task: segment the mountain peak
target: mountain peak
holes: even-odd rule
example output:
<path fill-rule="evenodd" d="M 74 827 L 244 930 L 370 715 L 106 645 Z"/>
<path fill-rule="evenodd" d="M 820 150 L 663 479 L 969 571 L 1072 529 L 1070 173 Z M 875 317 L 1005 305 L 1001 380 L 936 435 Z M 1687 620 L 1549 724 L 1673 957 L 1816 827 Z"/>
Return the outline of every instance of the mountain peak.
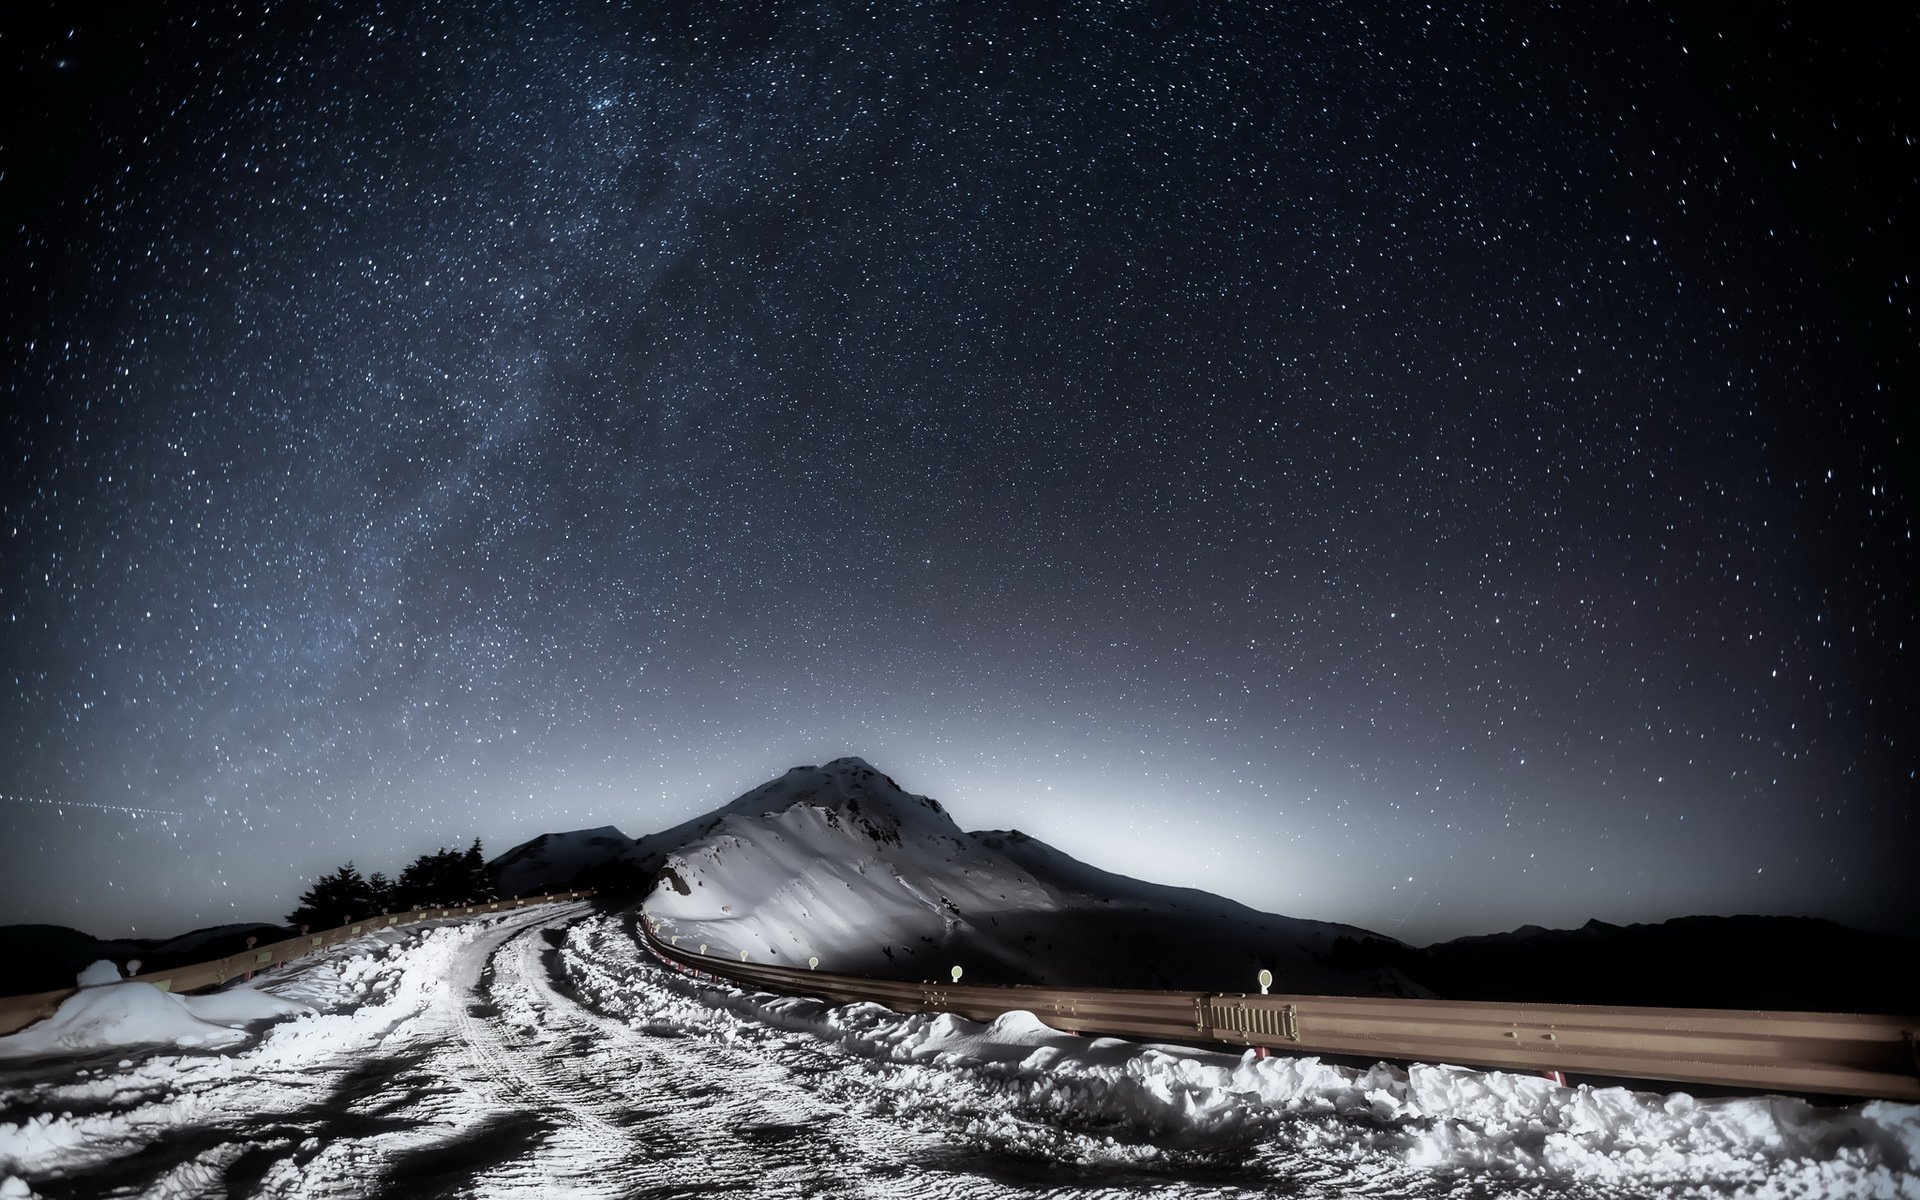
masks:
<path fill-rule="evenodd" d="M 1418 986 L 1388 970 L 1354 974 L 1327 965 L 1335 938 L 1365 931 L 1262 913 L 1197 890 L 1165 887 L 1100 871 L 1017 831 L 964 835 L 937 801 L 907 792 L 864 759 L 848 756 L 815 768 L 792 770 L 720 810 L 711 826 L 668 853 L 646 908 L 671 934 L 773 964 L 818 959 L 827 969 L 906 978 L 940 977 L 956 965 L 981 978 L 1006 982 L 1095 982 L 1109 986 L 1251 987 L 1261 967 L 1270 967 L 1298 991 L 1409 994 Z"/>

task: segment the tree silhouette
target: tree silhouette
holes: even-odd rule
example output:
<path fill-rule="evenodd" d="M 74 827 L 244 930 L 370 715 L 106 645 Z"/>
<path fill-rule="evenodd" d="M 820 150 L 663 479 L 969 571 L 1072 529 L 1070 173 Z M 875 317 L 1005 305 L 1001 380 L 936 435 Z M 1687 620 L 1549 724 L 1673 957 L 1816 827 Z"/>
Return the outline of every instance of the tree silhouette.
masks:
<path fill-rule="evenodd" d="M 481 840 L 476 837 L 462 858 L 463 871 L 468 884 L 470 897 L 477 900 L 492 900 L 495 896 L 494 886 L 486 867 Z"/>
<path fill-rule="evenodd" d="M 350 860 L 334 872 L 322 876 L 300 897 L 297 908 L 286 916 L 288 923 L 295 926 L 305 925 L 315 928 L 327 928 L 346 923 L 352 918 L 371 915 L 377 908 L 373 891 Z"/>
<path fill-rule="evenodd" d="M 442 849 L 433 854 L 422 855 L 404 869 L 394 887 L 396 902 L 412 907 L 463 904 L 491 899 L 494 894 L 493 884 L 487 872 L 480 840 L 476 838 L 465 852 Z"/>
<path fill-rule="evenodd" d="M 392 880 L 379 871 L 364 879 L 352 862 L 318 879 L 300 898 L 298 907 L 286 917 L 290 924 L 326 928 L 345 923 L 347 917 L 365 917 L 398 910 L 483 902 L 495 898 L 495 888 L 487 869 L 481 841 L 477 837 L 465 851 L 445 849 L 419 856 Z"/>
<path fill-rule="evenodd" d="M 368 877 L 367 882 L 369 897 L 369 911 L 384 913 L 394 909 L 395 885 L 384 873 L 376 871 Z"/>

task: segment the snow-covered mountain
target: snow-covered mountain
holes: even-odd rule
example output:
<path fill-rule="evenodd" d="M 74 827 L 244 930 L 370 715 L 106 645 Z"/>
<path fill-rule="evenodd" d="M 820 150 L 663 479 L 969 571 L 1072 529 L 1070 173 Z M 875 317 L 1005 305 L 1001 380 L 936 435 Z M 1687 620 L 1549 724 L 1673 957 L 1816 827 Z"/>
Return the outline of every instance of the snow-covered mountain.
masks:
<path fill-rule="evenodd" d="M 847 757 L 820 767 L 798 767 L 694 824 L 698 832 L 664 855 L 658 884 L 645 903 L 667 933 L 730 957 L 744 951 L 757 961 L 800 965 L 817 956 L 823 969 L 927 979 L 961 966 L 969 982 L 1020 982 L 1255 990 L 1260 968 L 1272 969 L 1278 990 L 1306 993 L 1421 995 L 1426 992 L 1393 968 L 1340 969 L 1329 962 L 1336 939 L 1375 937 L 1357 928 L 1261 913 L 1205 892 L 1151 884 L 1098 870 L 1019 832 L 963 833 L 935 800 L 907 793 L 863 760 Z"/>
<path fill-rule="evenodd" d="M 802 964 L 816 956 L 825 969 L 911 978 L 942 977 L 957 964 L 970 980 L 1253 991 L 1259 968 L 1272 969 L 1278 992 L 1448 996 L 1453 999 L 1858 1011 L 1909 1011 L 1912 995 L 1883 964 L 1913 958 L 1914 943 L 1804 919 L 1698 917 L 1624 928 L 1593 922 L 1577 931 L 1521 930 L 1418 948 L 1353 927 L 1263 913 L 1206 892 L 1149 883 L 1101 870 L 1016 830 L 963 833 L 934 800 L 906 793 L 866 762 L 852 758 L 792 770 L 721 808 L 639 840 L 610 827 L 544 836 L 508 852 L 491 865 L 505 895 L 591 884 L 631 892 L 655 884 L 646 907 L 686 944 L 778 964 Z"/>
<path fill-rule="evenodd" d="M 541 835 L 507 851 L 487 864 L 499 895 L 510 898 L 594 885 L 616 890 L 640 890 L 661 869 L 668 855 L 716 830 L 724 819 L 733 815 L 757 815 L 783 808 L 793 801 L 781 789 L 794 772 L 759 786 L 725 805 L 660 832 L 633 839 L 614 826 Z M 808 766 L 794 771 L 815 770 Z"/>

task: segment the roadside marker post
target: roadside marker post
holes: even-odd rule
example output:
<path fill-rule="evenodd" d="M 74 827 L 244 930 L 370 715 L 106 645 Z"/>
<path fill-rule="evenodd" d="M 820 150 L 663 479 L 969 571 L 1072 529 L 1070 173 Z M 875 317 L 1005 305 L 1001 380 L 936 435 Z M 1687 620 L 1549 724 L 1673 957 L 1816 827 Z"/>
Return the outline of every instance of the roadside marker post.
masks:
<path fill-rule="evenodd" d="M 1270 994 L 1270 988 L 1274 979 L 1272 973 L 1269 969 L 1263 968 L 1258 972 L 1257 979 L 1262 996 Z M 1265 1046 L 1253 1047 L 1255 1059 L 1268 1059 L 1271 1055 L 1271 1050 Z"/>

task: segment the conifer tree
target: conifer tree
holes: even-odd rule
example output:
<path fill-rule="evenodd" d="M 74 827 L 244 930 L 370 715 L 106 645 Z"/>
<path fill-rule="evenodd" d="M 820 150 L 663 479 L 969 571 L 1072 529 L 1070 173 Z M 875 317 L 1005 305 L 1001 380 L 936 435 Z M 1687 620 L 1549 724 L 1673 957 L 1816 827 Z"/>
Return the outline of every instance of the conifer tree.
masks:
<path fill-rule="evenodd" d="M 395 884 L 382 872 L 375 871 L 367 879 L 370 912 L 385 913 L 394 909 Z"/>
<path fill-rule="evenodd" d="M 475 900 L 491 900 L 494 896 L 493 883 L 488 873 L 480 839 L 476 837 L 462 857 L 463 873 L 470 897 Z"/>
<path fill-rule="evenodd" d="M 376 905 L 367 880 L 362 877 L 353 862 L 349 861 L 335 871 L 319 878 L 300 898 L 296 909 L 287 915 L 288 923 L 295 926 L 306 925 L 314 929 L 327 928 L 348 923 L 352 918 L 370 916 Z"/>

